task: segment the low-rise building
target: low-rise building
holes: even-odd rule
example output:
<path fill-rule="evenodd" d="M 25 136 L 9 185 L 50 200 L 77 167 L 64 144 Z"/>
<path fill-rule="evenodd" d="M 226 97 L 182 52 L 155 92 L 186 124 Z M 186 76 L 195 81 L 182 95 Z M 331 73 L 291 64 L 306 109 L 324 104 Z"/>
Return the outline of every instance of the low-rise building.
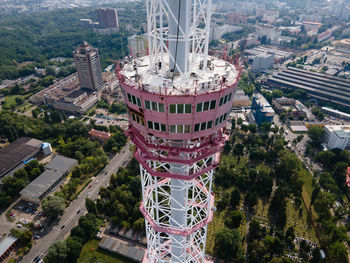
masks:
<path fill-rule="evenodd" d="M 42 141 L 33 138 L 25 137 L 21 137 L 9 145 L 4 148 L 0 152 L 0 178 L 4 177 L 12 171 L 13 171 L 19 166 L 28 160 L 33 158 L 37 156 L 41 151 L 41 147 L 43 143 Z"/>
<path fill-rule="evenodd" d="M 101 131 L 93 129 L 89 131 L 89 134 L 88 132 L 90 138 L 94 140 L 97 140 L 101 142 L 106 142 L 109 138 L 110 140 L 111 134 L 108 132 Z"/>
<path fill-rule="evenodd" d="M 250 106 L 251 102 L 250 98 L 247 96 L 243 90 L 237 90 L 234 97 L 233 101 L 233 105 L 231 105 L 235 108 L 238 108 L 245 107 L 245 108 Z"/>
<path fill-rule="evenodd" d="M 59 155 L 56 155 L 49 163 L 45 165 L 45 171 L 28 185 L 20 192 L 21 198 L 27 201 L 39 204 L 41 201 L 47 197 L 47 195 L 57 188 L 62 181 L 64 177 L 68 175 L 78 164 L 77 160 Z"/>
<path fill-rule="evenodd" d="M 338 148 L 342 150 L 343 150 L 350 147 L 350 125 L 326 125 L 324 128 L 327 146 L 330 149 Z"/>
<path fill-rule="evenodd" d="M 4 260 L 7 256 L 8 257 L 11 252 L 15 247 L 17 243 L 18 239 L 17 238 L 12 236 L 8 236 L 0 242 L 0 262 Z"/>

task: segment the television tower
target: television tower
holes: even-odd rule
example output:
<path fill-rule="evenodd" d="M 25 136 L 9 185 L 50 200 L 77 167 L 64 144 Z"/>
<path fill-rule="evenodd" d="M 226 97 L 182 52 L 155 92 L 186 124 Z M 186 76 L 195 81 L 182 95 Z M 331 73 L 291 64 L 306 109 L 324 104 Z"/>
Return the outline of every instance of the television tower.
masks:
<path fill-rule="evenodd" d="M 135 156 L 139 163 L 143 196 L 140 209 L 145 218 L 148 249 L 143 262 L 186 262 L 206 262 L 205 253 L 207 226 L 212 219 L 214 207 L 214 196 L 212 192 L 212 181 L 215 168 L 219 165 L 220 151 L 227 136 L 224 131 L 227 119 L 230 113 L 234 94 L 240 74 L 239 68 L 219 58 L 208 56 L 208 43 L 211 14 L 211 0 L 146 0 L 148 35 L 148 55 L 140 58 L 126 57 L 116 68 L 123 96 L 130 118 L 130 126 L 127 133 L 137 148 Z"/>

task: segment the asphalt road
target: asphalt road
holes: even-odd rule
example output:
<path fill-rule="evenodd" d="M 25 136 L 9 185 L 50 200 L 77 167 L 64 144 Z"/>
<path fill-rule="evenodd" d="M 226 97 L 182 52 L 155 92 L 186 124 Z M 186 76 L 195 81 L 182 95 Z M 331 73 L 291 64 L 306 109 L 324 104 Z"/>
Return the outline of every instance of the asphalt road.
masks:
<path fill-rule="evenodd" d="M 111 174 L 116 172 L 121 166 L 125 166 L 131 158 L 130 143 L 128 143 L 109 163 L 93 180 L 90 184 L 92 187 L 86 187 L 80 194 L 66 209 L 58 224 L 54 225 L 50 231 L 34 242 L 33 246 L 29 253 L 20 261 L 24 263 L 31 263 L 36 256 L 40 255 L 42 259 L 46 253 L 49 247 L 56 241 L 65 239 L 69 235 L 72 228 L 77 225 L 79 217 L 86 212 L 85 204 L 85 200 L 87 197 L 94 200 L 98 197 L 100 187 L 106 187 L 109 183 Z"/>

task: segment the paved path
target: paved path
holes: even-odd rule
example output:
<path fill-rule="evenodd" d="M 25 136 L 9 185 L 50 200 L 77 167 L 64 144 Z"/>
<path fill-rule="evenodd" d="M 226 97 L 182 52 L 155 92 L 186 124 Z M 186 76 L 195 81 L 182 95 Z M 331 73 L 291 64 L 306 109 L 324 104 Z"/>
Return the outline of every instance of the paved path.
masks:
<path fill-rule="evenodd" d="M 50 246 L 56 241 L 63 240 L 69 235 L 72 228 L 77 225 L 79 217 L 86 212 L 85 204 L 85 200 L 87 197 L 94 200 L 98 197 L 100 187 L 106 187 L 109 183 L 111 174 L 116 172 L 119 167 L 126 165 L 131 158 L 130 143 L 128 143 L 109 163 L 104 170 L 100 172 L 98 176 L 95 177 L 91 184 L 92 184 L 91 188 L 86 187 L 80 194 L 66 209 L 63 215 L 58 223 L 52 227 L 51 231 L 50 231 L 34 242 L 33 246 L 29 253 L 22 259 L 21 263 L 31 263 L 36 256 L 40 255 L 42 259 Z"/>

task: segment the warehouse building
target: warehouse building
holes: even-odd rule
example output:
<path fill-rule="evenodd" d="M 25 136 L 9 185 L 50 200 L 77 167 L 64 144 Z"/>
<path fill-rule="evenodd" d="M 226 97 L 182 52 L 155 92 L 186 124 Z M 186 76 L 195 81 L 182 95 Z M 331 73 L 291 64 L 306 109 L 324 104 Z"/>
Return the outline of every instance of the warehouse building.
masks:
<path fill-rule="evenodd" d="M 0 262 L 4 260 L 9 256 L 11 252 L 16 246 L 18 240 L 17 238 L 12 236 L 9 236 L 5 238 L 0 242 Z"/>
<path fill-rule="evenodd" d="M 350 80 L 348 80 L 324 74 L 312 72 L 292 67 L 289 67 L 282 70 L 268 78 L 267 82 L 269 86 L 274 87 L 284 88 L 299 89 L 306 91 L 308 96 L 318 99 L 338 104 L 345 106 L 350 106 Z"/>
<path fill-rule="evenodd" d="M 45 171 L 28 185 L 20 192 L 21 198 L 27 201 L 39 204 L 41 201 L 47 197 L 47 195 L 57 188 L 62 181 L 64 177 L 68 175 L 78 164 L 77 160 L 59 155 L 56 155 L 49 163 L 45 165 Z"/>
<path fill-rule="evenodd" d="M 38 155 L 40 153 L 43 142 L 39 140 L 27 137 L 21 137 L 0 151 L 0 178 L 2 178 L 22 164 Z"/>

